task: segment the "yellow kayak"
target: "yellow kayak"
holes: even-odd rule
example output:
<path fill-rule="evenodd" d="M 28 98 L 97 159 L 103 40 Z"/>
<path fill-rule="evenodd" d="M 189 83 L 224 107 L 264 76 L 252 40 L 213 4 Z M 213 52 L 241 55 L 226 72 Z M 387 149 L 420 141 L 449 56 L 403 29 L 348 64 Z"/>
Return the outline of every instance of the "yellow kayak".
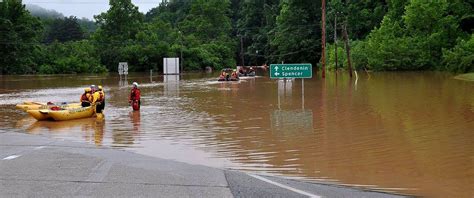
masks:
<path fill-rule="evenodd" d="M 70 108 L 72 109 L 58 110 L 59 111 L 54 110 L 50 110 L 48 111 L 48 115 L 52 117 L 54 120 L 59 121 L 71 120 L 76 119 L 92 117 L 93 116 L 95 112 L 94 111 L 95 106 L 90 106 L 91 107 Z"/>
<path fill-rule="evenodd" d="M 16 105 L 16 108 L 19 109 L 24 110 L 22 111 L 35 110 L 48 109 L 52 107 L 57 107 L 55 106 L 62 108 L 77 108 L 81 106 L 81 103 L 72 103 L 61 105 L 49 105 L 38 103 L 32 103 L 28 104 L 20 104 Z"/>
<path fill-rule="evenodd" d="M 33 117 L 37 120 L 39 121 L 51 119 L 50 120 L 53 118 L 49 115 L 50 110 L 49 109 L 45 109 L 43 110 L 27 110 L 27 113 Z"/>

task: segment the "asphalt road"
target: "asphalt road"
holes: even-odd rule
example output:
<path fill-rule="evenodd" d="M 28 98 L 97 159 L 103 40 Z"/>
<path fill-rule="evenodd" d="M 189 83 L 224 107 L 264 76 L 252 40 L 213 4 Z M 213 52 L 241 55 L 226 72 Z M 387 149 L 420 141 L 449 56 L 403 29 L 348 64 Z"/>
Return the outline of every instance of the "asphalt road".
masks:
<path fill-rule="evenodd" d="M 403 197 L 401 196 L 334 185 L 313 183 L 252 174 L 197 165 L 194 165 L 136 154 L 131 152 L 85 144 L 47 138 L 42 136 L 0 131 L 0 197 L 375 197 Z"/>

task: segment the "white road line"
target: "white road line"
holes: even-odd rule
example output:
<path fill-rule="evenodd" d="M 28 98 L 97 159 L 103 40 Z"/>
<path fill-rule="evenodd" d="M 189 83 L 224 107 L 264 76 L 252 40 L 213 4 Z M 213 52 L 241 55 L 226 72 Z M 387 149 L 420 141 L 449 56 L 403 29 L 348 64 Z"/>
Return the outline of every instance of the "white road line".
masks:
<path fill-rule="evenodd" d="M 35 147 L 34 150 L 40 150 L 46 147 L 47 146 L 38 146 L 40 147 Z"/>
<path fill-rule="evenodd" d="M 20 155 L 12 155 L 7 157 L 6 157 L 1 160 L 10 160 L 20 157 Z"/>
<path fill-rule="evenodd" d="M 248 174 L 250 176 L 263 181 L 280 187 L 297 193 L 308 196 L 312 198 L 321 198 L 321 196 L 312 194 L 304 191 L 287 186 L 270 180 L 260 176 L 256 175 Z"/>

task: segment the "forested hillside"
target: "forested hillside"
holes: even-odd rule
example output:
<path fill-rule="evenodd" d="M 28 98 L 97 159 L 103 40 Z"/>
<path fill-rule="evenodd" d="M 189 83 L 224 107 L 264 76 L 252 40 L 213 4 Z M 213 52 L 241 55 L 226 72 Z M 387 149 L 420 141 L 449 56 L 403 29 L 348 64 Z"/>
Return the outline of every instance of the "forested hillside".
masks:
<path fill-rule="evenodd" d="M 176 0 L 164 1 L 157 7 L 146 13 L 140 13 L 131 0 L 110 0 L 110 9 L 94 17 L 95 23 L 74 17 L 63 17 L 60 13 L 38 9 L 27 11 L 19 0 L 4 0 L 0 5 L 0 74 L 69 73 L 96 73 L 116 70 L 118 62 L 127 61 L 132 71 L 162 70 L 162 57 L 183 57 L 185 70 L 201 70 L 207 66 L 217 69 L 239 65 L 260 65 L 280 62 L 291 63 L 308 62 L 319 68 L 321 60 L 321 0 Z M 356 1 L 328 0 L 326 5 L 327 55 L 328 69 L 335 69 L 335 40 L 337 44 L 339 68 L 347 68 L 342 33 L 347 30 L 353 65 L 358 69 L 381 71 L 386 70 L 438 70 L 462 73 L 474 71 L 474 37 L 472 31 L 474 27 L 474 3 L 460 0 L 446 1 L 398 0 L 377 1 L 373 0 Z"/>

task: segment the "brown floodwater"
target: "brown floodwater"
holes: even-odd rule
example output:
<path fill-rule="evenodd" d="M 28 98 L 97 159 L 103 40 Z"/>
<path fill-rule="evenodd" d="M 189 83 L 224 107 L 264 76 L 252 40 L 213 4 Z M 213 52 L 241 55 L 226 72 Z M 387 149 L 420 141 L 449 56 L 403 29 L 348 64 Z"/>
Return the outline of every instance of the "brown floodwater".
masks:
<path fill-rule="evenodd" d="M 243 79 L 239 82 L 215 82 L 215 74 L 186 74 L 179 79 L 175 76 L 154 76 L 150 78 L 149 74 L 131 74 L 126 81 L 115 75 L 103 76 L 0 76 L 0 126 L 4 130 L 35 134 L 127 150 L 147 155 L 190 163 L 301 179 L 340 184 L 427 197 L 474 197 L 474 83 L 452 79 L 452 74 L 429 72 L 401 72 L 397 73 L 363 73 L 351 79 L 345 74 L 328 73 L 326 80 L 316 74 L 314 78 L 304 80 L 304 91 L 301 80 L 287 81 L 270 80 L 268 76 Z M 104 122 L 98 122 L 93 118 L 59 122 L 44 121 L 38 122 L 25 113 L 15 109 L 13 105 L 26 101 L 77 101 L 86 86 L 92 84 L 104 85 L 107 96 Z M 127 100 L 132 81 L 139 82 L 142 93 L 142 107 L 140 112 L 133 112 Z"/>

